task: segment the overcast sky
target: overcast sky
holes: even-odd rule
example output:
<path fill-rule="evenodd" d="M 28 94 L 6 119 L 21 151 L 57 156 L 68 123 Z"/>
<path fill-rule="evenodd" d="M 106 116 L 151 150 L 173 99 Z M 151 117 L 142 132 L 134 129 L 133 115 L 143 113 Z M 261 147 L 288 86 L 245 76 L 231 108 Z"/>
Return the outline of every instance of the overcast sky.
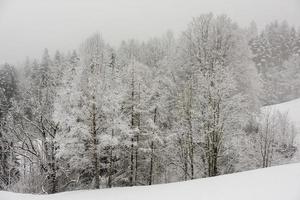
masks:
<path fill-rule="evenodd" d="M 147 39 L 153 36 L 159 36 L 168 30 L 173 30 L 176 34 L 184 30 L 191 19 L 203 13 L 212 12 L 216 14 L 220 14 L 224 13 L 228 15 L 242 26 L 246 26 L 253 20 L 257 22 L 258 27 L 262 27 L 266 24 L 276 19 L 281 20 L 286 20 L 292 25 L 300 27 L 300 0 L 0 0 L 0 63 L 6 62 L 17 63 L 25 60 L 26 56 L 40 58 L 44 48 L 47 47 L 52 55 L 56 49 L 63 51 L 74 49 L 87 37 L 97 31 L 101 32 L 105 40 L 116 47 L 123 40 L 134 38 L 141 40 Z"/>

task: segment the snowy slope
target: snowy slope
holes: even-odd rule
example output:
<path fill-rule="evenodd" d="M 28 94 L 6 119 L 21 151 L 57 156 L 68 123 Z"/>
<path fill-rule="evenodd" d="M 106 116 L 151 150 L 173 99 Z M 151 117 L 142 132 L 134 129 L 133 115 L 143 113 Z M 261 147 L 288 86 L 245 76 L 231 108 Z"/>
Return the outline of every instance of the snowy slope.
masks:
<path fill-rule="evenodd" d="M 3 200 L 100 200 L 169 200 L 181 200 L 185 199 L 190 200 L 260 200 L 300 200 L 300 164 L 291 164 L 289 165 L 285 165 L 263 169 L 256 170 L 211 178 L 201 179 L 185 182 L 160 185 L 125 188 L 118 188 L 87 191 L 78 191 L 61 193 L 53 195 L 42 196 L 38 195 L 20 194 L 5 192 L 0 192 L 0 199 Z"/>
<path fill-rule="evenodd" d="M 262 108 L 262 111 L 271 109 L 272 110 L 281 112 L 283 114 L 287 113 L 288 117 L 288 118 L 295 126 L 298 134 L 296 136 L 294 141 L 296 146 L 300 149 L 300 98 L 297 99 L 279 104 L 268 106 Z M 300 152 L 299 150 L 297 154 L 294 158 L 295 161 L 299 161 L 300 159 Z"/>
<path fill-rule="evenodd" d="M 282 113 L 288 113 L 288 116 L 291 121 L 294 122 L 295 126 L 299 128 L 300 130 L 300 98 L 298 99 L 297 99 L 283 103 L 269 106 L 264 107 L 263 109 L 269 109 L 269 108 L 277 110 Z"/>

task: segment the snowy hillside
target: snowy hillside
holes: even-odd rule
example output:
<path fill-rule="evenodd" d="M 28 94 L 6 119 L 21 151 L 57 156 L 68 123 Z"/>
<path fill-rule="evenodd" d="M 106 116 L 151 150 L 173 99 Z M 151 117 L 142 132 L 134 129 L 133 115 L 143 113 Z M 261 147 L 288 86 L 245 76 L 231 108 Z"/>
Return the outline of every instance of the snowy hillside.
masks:
<path fill-rule="evenodd" d="M 293 123 L 296 128 L 297 134 L 294 141 L 295 145 L 300 149 L 300 98 L 297 99 L 279 104 L 263 107 L 263 111 L 269 110 L 278 111 L 283 114 L 287 114 L 288 120 L 289 120 Z M 297 154 L 294 158 L 295 161 L 299 161 L 300 157 L 300 152 L 299 150 Z"/>
<path fill-rule="evenodd" d="M 187 199 L 191 200 L 195 199 L 200 200 L 300 200 L 300 164 L 289 164 L 291 165 L 286 165 L 256 170 L 211 178 L 201 179 L 192 181 L 168 184 L 160 185 L 135 187 L 129 188 L 118 188 L 87 191 L 82 191 L 68 192 L 45 196 L 23 194 L 19 194 L 4 192 L 0 192 L 0 199 L 3 200 L 97 200 L 101 199 L 104 200 L 164 200 L 168 199 L 177 200 Z"/>
<path fill-rule="evenodd" d="M 297 99 L 283 103 L 269 106 L 264 107 L 264 109 L 269 108 L 277 110 L 282 113 L 288 113 L 288 116 L 290 120 L 294 123 L 296 127 L 300 128 L 300 98 Z"/>

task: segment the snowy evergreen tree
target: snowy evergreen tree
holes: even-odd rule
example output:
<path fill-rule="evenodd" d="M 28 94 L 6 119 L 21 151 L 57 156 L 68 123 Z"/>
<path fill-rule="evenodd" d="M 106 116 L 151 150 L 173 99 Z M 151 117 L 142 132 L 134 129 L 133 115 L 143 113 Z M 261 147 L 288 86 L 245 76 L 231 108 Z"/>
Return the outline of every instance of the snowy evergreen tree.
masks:
<path fill-rule="evenodd" d="M 17 182 L 19 178 L 18 161 L 16 155 L 13 151 L 14 147 L 14 140 L 8 133 L 6 125 L 7 116 L 10 108 L 11 108 L 13 100 L 18 98 L 17 77 L 14 67 L 7 64 L 2 65 L 4 66 L 0 66 L 0 189 L 6 189 Z"/>

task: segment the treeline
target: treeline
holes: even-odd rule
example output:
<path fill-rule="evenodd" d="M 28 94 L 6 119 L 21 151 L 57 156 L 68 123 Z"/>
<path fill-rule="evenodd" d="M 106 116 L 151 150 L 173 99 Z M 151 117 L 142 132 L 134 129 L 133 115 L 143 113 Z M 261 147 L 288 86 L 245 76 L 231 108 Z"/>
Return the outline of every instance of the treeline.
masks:
<path fill-rule="evenodd" d="M 52 58 L 46 48 L 41 60 L 27 60 L 19 70 L 6 63 L 0 70 L 0 189 L 19 192 L 38 193 L 54 193 L 69 190 L 157 184 L 213 176 L 290 162 L 297 150 L 293 142 L 296 131 L 285 114 L 270 110 L 260 111 L 262 105 L 280 102 L 299 97 L 300 53 L 300 33 L 286 23 L 273 22 L 258 33 L 254 23 L 244 30 L 225 15 L 217 16 L 205 14 L 193 20 L 179 38 L 174 38 L 170 31 L 161 37 L 142 42 L 134 40 L 124 41 L 116 50 L 103 40 L 100 34 L 94 34 L 81 44 L 78 51 L 64 54 L 57 51 Z"/>
<path fill-rule="evenodd" d="M 300 96 L 300 83 L 299 78 L 300 62 L 299 58 L 300 52 L 300 30 L 296 31 L 294 27 L 289 26 L 287 22 L 284 21 L 280 23 L 275 21 L 264 28 L 259 34 L 255 33 L 255 25 L 253 24 L 251 29 L 254 30 L 254 37 L 250 41 L 250 45 L 253 55 L 253 60 L 260 76 L 261 76 L 263 88 L 263 94 L 261 99 L 264 104 L 274 104 L 279 103 L 297 98 Z"/>

